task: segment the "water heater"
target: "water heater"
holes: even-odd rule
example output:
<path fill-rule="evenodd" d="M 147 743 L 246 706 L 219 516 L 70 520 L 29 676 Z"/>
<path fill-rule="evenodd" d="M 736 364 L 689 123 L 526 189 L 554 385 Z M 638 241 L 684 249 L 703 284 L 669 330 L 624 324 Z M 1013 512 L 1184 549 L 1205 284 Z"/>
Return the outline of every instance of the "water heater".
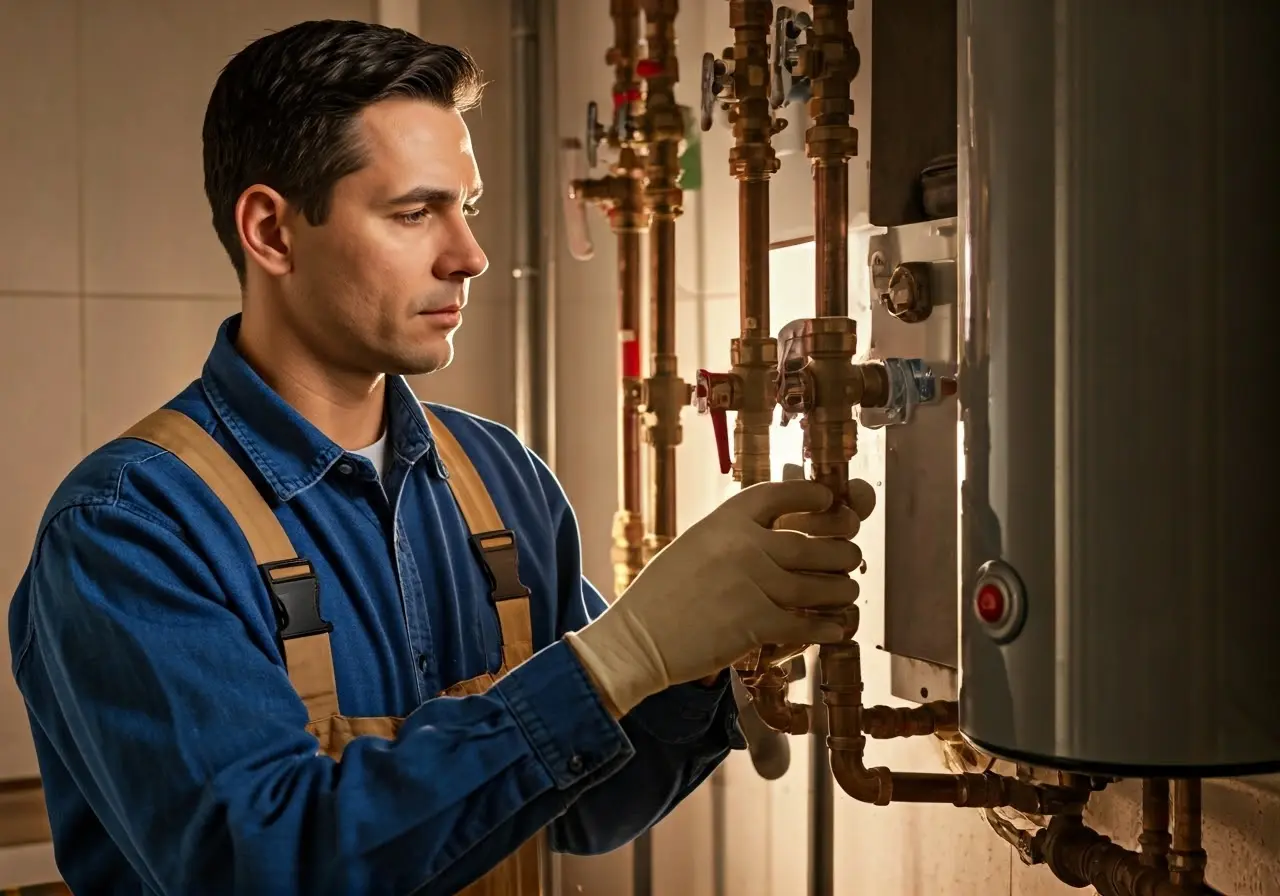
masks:
<path fill-rule="evenodd" d="M 1098 774 L 1190 776 L 1236 775 L 1280 769 L 1280 599 L 1276 594 L 1278 544 L 1268 533 L 1280 456 L 1265 434 L 1276 404 L 1276 293 L 1270 268 L 1277 244 L 1273 143 L 1277 4 L 1179 0 L 961 0 L 959 13 L 960 543 L 960 708 L 963 734 L 982 750 L 1012 759 Z"/>

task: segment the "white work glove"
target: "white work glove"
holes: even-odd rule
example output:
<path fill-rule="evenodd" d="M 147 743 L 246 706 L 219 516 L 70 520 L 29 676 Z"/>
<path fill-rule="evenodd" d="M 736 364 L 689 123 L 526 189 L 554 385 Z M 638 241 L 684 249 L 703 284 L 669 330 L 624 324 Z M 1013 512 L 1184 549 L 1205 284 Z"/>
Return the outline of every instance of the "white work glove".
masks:
<path fill-rule="evenodd" d="M 847 482 L 845 498 L 822 512 L 787 513 L 774 522 L 773 528 L 803 532 L 807 535 L 848 539 L 856 537 L 860 529 L 860 524 L 870 516 L 876 506 L 876 495 L 873 487 L 866 481 L 859 479 L 851 479 Z"/>
<path fill-rule="evenodd" d="M 833 496 L 828 488 L 812 481 L 762 482 L 734 495 L 658 553 L 620 597 L 595 621 L 566 637 L 613 714 L 619 718 L 648 696 L 673 685 L 714 675 L 756 646 L 766 643 L 832 643 L 848 638 L 846 620 L 858 595 L 858 585 L 847 575 L 861 564 L 861 552 L 850 541 L 770 528 L 781 518 L 806 527 L 833 526 L 789 514 L 819 514 L 831 505 Z M 847 530 L 851 522 L 840 512 L 829 514 Z"/>

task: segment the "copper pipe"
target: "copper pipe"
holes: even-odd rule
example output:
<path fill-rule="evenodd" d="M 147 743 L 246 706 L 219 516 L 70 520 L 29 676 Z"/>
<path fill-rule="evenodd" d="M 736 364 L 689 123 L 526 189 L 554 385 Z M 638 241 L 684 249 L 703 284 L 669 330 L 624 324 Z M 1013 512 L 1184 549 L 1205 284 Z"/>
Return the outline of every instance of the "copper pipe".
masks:
<path fill-rule="evenodd" d="M 619 267 L 620 402 L 619 438 L 620 442 L 619 509 L 614 518 L 613 559 L 615 574 L 615 595 L 621 595 L 643 568 L 645 531 L 643 505 L 641 398 L 642 384 L 640 331 L 641 263 L 641 228 L 631 228 L 617 232 Z"/>
<path fill-rule="evenodd" d="M 1168 859 L 1171 881 L 1186 886 L 1198 886 L 1203 884 L 1206 858 L 1201 839 L 1202 800 L 1201 781 L 1197 779 L 1178 779 L 1173 782 L 1173 822 L 1172 847 Z"/>
<path fill-rule="evenodd" d="M 643 200 L 643 149 L 635 124 L 641 99 L 635 68 L 640 30 L 640 13 L 637 0 L 610 0 L 610 14 L 614 29 L 614 40 L 605 61 L 614 67 L 614 83 L 612 89 L 613 125 L 599 137 L 619 150 L 618 160 L 607 177 L 597 182 L 596 192 L 609 217 L 617 242 L 619 269 L 618 279 L 620 396 L 619 401 L 619 508 L 614 517 L 612 558 L 615 572 L 614 593 L 619 596 L 641 571 L 645 559 L 641 435 L 642 344 L 641 337 L 641 234 L 647 230 L 648 222 Z"/>
<path fill-rule="evenodd" d="M 678 377 L 675 350 L 675 222 L 682 212 L 679 147 L 684 135 L 684 120 L 673 91 L 679 75 L 674 28 L 678 0 L 639 0 L 645 23 L 646 58 L 637 64 L 637 72 L 644 81 L 642 126 L 647 152 L 644 171 L 644 198 L 650 214 L 650 309 L 652 369 L 642 391 L 649 443 L 653 446 L 652 484 L 653 522 L 645 545 L 650 556 L 663 548 L 676 534 L 676 475 L 675 450 L 682 440 L 680 412 L 691 400 L 692 388 Z"/>
<path fill-rule="evenodd" d="M 820 651 L 823 701 L 827 710 L 832 773 L 840 787 L 853 798 L 876 805 L 887 805 L 891 802 L 948 803 L 959 807 L 988 808 L 1007 806 L 1033 814 L 1052 814 L 1084 803 L 1088 793 L 1075 788 L 1040 785 L 995 774 L 894 772 L 886 768 L 866 768 L 864 760 L 866 738 L 863 733 L 860 649 L 856 642 L 821 646 Z"/>
<path fill-rule="evenodd" d="M 772 666 L 763 672 L 748 688 L 755 708 L 761 719 L 775 731 L 798 735 L 810 733 L 810 707 L 805 704 L 791 703 L 787 697 L 788 679 L 785 671 L 777 666 Z"/>
<path fill-rule="evenodd" d="M 847 0 L 814 0 L 810 38 L 798 58 L 798 70 L 811 77 L 810 114 L 812 122 L 806 134 L 806 152 L 813 164 L 816 260 L 817 316 L 846 317 L 848 312 L 848 159 L 857 154 L 857 131 L 849 125 L 854 110 L 849 87 L 859 68 L 858 54 L 850 32 Z"/>
<path fill-rule="evenodd" d="M 849 273 L 848 248 L 848 173 L 845 159 L 841 158 L 837 164 L 822 159 L 812 167 L 815 190 L 815 242 L 817 313 L 819 317 L 847 317 Z"/>
<path fill-rule="evenodd" d="M 650 229 L 651 310 L 651 344 L 654 353 L 657 357 L 675 355 L 675 217 L 654 216 Z"/>
<path fill-rule="evenodd" d="M 769 247 L 770 243 L 769 226 L 770 203 L 769 182 L 766 178 L 749 172 L 744 174 L 739 184 L 739 254 L 740 326 L 741 335 L 746 338 L 770 336 Z"/>
<path fill-rule="evenodd" d="M 769 180 L 781 167 L 770 140 L 776 129 L 770 97 L 770 31 L 774 20 L 771 0 L 730 0 L 729 9 L 735 44 L 731 49 L 734 144 L 730 151 L 730 172 L 739 182 L 738 196 L 740 333 L 730 344 L 732 409 L 737 412 L 734 428 L 733 474 L 744 488 L 772 479 L 770 452 L 770 433 L 776 402 L 777 342 L 773 337 L 770 313 L 769 217 L 770 213 Z M 795 735 L 810 731 L 809 707 L 790 703 L 787 697 L 787 674 L 782 664 L 804 650 L 804 645 L 766 645 L 737 664 L 762 720 L 774 730 Z"/>
<path fill-rule="evenodd" d="M 1144 864 L 1142 857 L 1113 843 L 1110 839 L 1085 826 L 1078 813 L 1057 815 L 1034 839 L 1033 848 L 1058 878 L 1072 887 L 1093 886 L 1101 896 L 1191 896 L 1195 894 L 1220 894 L 1217 890 L 1202 883 L 1176 883 L 1162 871 Z"/>
<path fill-rule="evenodd" d="M 619 261 L 619 307 L 621 347 L 622 403 L 623 410 L 621 423 L 622 467 L 620 473 L 620 507 L 637 517 L 641 514 L 643 495 L 640 459 L 641 437 L 639 406 L 640 361 L 638 347 L 641 324 L 640 304 L 641 282 L 641 240 L 639 232 L 623 232 L 617 236 Z"/>
<path fill-rule="evenodd" d="M 813 387 L 804 422 L 806 446 L 813 461 L 814 477 L 843 498 L 848 475 L 848 462 L 856 451 L 856 429 L 851 410 L 861 396 L 849 395 L 853 373 L 851 359 L 856 350 L 856 330 L 848 316 L 848 159 L 857 152 L 857 131 L 850 125 L 853 109 L 850 85 L 858 70 L 858 55 L 849 27 L 848 0 L 812 0 L 812 22 L 807 39 L 797 55 L 796 73 L 810 78 L 809 112 L 812 123 L 805 134 L 806 154 L 811 161 L 814 185 L 816 273 L 816 319 L 810 322 L 808 350 Z"/>
<path fill-rule="evenodd" d="M 653 413 L 649 434 L 653 450 L 652 460 L 653 517 L 649 547 L 656 552 L 676 536 L 676 490 L 677 480 L 675 452 L 682 435 L 678 412 L 685 402 L 672 393 L 683 386 L 677 374 L 677 360 L 674 352 L 675 334 L 675 219 L 655 215 L 650 227 L 651 305 L 650 317 L 653 373 L 649 383 L 648 403 Z"/>
<path fill-rule="evenodd" d="M 1152 778 L 1143 780 L 1142 801 L 1142 812 L 1143 830 L 1139 840 L 1141 861 L 1145 866 L 1164 871 L 1168 868 L 1167 858 L 1171 840 L 1169 831 L 1170 819 L 1170 792 L 1168 779 L 1160 778 Z"/>
<path fill-rule="evenodd" d="M 950 733 L 958 730 L 958 703 L 954 701 L 935 701 L 914 707 L 898 707 L 876 706 L 861 708 L 861 731 L 874 739 L 885 739 Z"/>

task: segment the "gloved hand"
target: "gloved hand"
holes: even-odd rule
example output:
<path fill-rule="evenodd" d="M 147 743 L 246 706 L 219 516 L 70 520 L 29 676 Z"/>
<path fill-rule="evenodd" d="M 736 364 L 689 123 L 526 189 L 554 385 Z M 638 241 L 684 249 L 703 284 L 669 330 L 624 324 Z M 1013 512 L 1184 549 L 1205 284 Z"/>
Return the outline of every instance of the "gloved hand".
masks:
<path fill-rule="evenodd" d="M 873 487 L 866 481 L 859 479 L 850 479 L 847 484 L 847 497 L 842 501 L 821 512 L 787 513 L 774 522 L 773 528 L 797 531 L 813 536 L 830 537 L 849 539 L 855 538 L 860 529 L 860 523 L 870 516 L 876 505 L 876 495 Z"/>
<path fill-rule="evenodd" d="M 858 587 L 848 574 L 861 563 L 860 552 L 850 541 L 770 528 L 787 514 L 815 514 L 828 509 L 834 497 L 826 487 L 812 481 L 762 482 L 734 495 L 659 552 L 620 597 L 595 621 L 566 637 L 615 717 L 621 717 L 646 697 L 670 686 L 715 674 L 754 647 L 766 643 L 830 643 L 846 639 L 845 618 L 857 597 Z"/>

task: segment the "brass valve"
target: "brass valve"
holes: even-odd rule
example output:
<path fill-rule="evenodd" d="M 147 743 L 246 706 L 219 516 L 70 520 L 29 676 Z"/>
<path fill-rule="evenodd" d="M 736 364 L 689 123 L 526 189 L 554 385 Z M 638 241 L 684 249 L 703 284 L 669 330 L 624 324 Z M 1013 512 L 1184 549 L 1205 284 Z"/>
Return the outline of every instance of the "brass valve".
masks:
<path fill-rule="evenodd" d="M 798 12 L 786 6 L 780 6 L 776 11 L 773 39 L 771 43 L 770 78 L 770 103 L 773 108 L 780 108 L 794 101 L 807 101 L 809 97 L 809 80 L 795 71 L 799 59 L 800 47 L 798 39 L 812 24 L 811 16 L 804 12 Z"/>
<path fill-rule="evenodd" d="M 782 346 L 778 372 L 778 402 L 782 408 L 782 426 L 801 415 L 805 434 L 805 454 L 817 470 L 839 466 L 843 477 L 844 466 L 856 453 L 856 423 L 853 411 L 857 407 L 862 424 L 872 428 L 910 422 L 918 406 L 936 403 L 955 392 L 955 378 L 936 375 L 923 359 L 892 358 L 856 363 L 851 360 L 856 352 L 856 322 L 846 317 L 828 317 L 794 321 L 783 328 L 778 342 Z"/>

